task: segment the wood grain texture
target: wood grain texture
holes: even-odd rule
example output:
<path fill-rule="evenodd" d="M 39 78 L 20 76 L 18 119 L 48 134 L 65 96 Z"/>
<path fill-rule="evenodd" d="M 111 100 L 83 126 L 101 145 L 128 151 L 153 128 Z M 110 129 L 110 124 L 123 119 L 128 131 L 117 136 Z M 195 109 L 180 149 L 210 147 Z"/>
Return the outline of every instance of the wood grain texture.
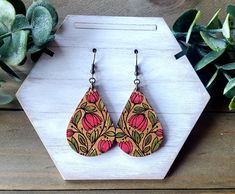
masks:
<path fill-rule="evenodd" d="M 132 179 L 163 179 L 201 113 L 205 107 L 210 97 L 186 57 L 176 60 L 174 56 L 180 49 L 179 45 L 166 24 L 162 18 L 146 17 L 120 17 L 98 16 L 68 16 L 56 34 L 56 39 L 49 48 L 55 52 L 53 58 L 43 55 L 27 77 L 17 93 L 17 97 L 61 174 L 65 180 Z M 97 48 L 96 67 L 96 86 L 106 106 L 115 126 L 124 107 L 135 86 L 133 83 L 135 58 L 134 49 L 139 49 L 138 60 L 141 80 L 140 89 L 145 95 L 152 107 L 157 113 L 165 133 L 164 145 L 156 152 L 148 157 L 132 158 L 121 151 L 117 146 L 99 157 L 87 158 L 74 153 L 70 148 L 66 140 L 65 133 L 68 123 L 78 103 L 84 95 L 89 86 L 90 66 L 93 57 L 92 48 Z M 143 30 L 143 26 L 148 26 L 150 30 Z M 78 23 L 82 28 L 76 27 Z M 176 71 L 175 66 L 179 67 Z M 59 147 L 61 151 L 57 152 Z"/>
<path fill-rule="evenodd" d="M 152 181 L 154 180 L 143 181 L 63 181 L 54 165 L 26 116 L 22 111 L 0 111 L 0 127 L 1 131 L 0 142 L 0 188 L 3 190 L 58 190 L 95 189 L 200 189 L 212 189 L 235 188 L 235 153 L 234 113 L 220 114 L 222 113 L 207 113 L 203 114 L 189 137 L 167 176 L 164 181 Z"/>
<path fill-rule="evenodd" d="M 102 190 L 97 190 L 89 191 L 85 190 L 67 191 L 0 191 L 0 194 L 17 194 L 15 193 L 24 194 L 64 194 L 62 193 L 71 194 L 144 194 L 169 194 L 234 194 L 234 192 L 235 190 L 215 190 L 211 189 L 213 190 L 115 190 L 106 190 L 108 191 Z"/>

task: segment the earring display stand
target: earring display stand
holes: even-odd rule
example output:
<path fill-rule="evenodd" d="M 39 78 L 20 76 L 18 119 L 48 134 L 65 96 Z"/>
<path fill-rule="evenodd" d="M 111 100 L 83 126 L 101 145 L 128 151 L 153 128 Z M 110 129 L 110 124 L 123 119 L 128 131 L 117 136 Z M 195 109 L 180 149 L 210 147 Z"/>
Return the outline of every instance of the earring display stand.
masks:
<path fill-rule="evenodd" d="M 95 16 L 67 16 L 61 27 L 57 30 L 56 39 L 49 47 L 54 53 L 54 57 L 43 55 L 25 80 L 17 93 L 17 97 L 27 115 L 44 145 L 62 176 L 64 180 L 97 180 L 103 179 L 107 180 L 118 179 L 163 179 L 167 173 L 203 110 L 209 100 L 209 95 L 185 56 L 177 60 L 173 56 L 181 50 L 170 30 L 162 18 Z M 67 143 L 66 134 L 67 125 L 75 109 L 89 86 L 90 67 L 93 57 L 92 48 L 97 48 L 96 62 L 97 66 L 96 75 L 96 85 L 115 125 L 131 93 L 135 87 L 133 83 L 134 78 L 135 58 L 133 54 L 134 48 L 139 50 L 138 57 L 141 83 L 140 87 L 157 114 L 164 130 L 164 141 L 158 151 L 146 157 L 133 157 L 126 154 L 116 145 L 108 152 L 96 157 L 84 157 L 74 152 Z"/>

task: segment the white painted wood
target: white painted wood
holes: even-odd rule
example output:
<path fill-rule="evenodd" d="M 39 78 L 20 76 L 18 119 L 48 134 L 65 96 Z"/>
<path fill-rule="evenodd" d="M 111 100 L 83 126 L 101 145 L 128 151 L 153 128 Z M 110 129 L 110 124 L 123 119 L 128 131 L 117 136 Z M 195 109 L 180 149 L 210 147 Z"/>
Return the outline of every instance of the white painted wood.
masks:
<path fill-rule="evenodd" d="M 207 103 L 210 97 L 188 61 L 185 57 L 175 61 L 174 54 L 180 51 L 180 47 L 162 18 L 148 18 L 93 16 L 67 16 L 56 37 L 56 41 L 49 48 L 55 52 L 54 57 L 43 55 L 28 76 L 17 93 L 17 97 L 62 176 L 66 180 L 129 179 L 163 179 Z M 157 152 L 149 156 L 141 158 L 135 158 L 123 153 L 117 146 L 107 153 L 97 157 L 87 157 L 81 156 L 72 151 L 67 142 L 65 133 L 68 122 L 75 108 L 89 86 L 90 68 L 93 56 L 91 51 L 93 47 L 97 47 L 97 70 L 96 75 L 98 88 L 115 124 L 116 124 L 123 108 L 133 89 L 135 56 L 132 52 L 135 48 L 139 49 L 140 75 L 142 89 L 153 107 L 157 112 L 165 132 L 165 142 Z M 157 30 L 152 27 L 157 25 Z"/>

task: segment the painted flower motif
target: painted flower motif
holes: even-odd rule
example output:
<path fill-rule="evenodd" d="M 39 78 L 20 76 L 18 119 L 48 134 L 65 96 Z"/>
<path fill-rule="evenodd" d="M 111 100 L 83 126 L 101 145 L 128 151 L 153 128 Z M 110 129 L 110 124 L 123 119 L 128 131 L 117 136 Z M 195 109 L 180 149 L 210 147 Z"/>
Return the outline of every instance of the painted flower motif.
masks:
<path fill-rule="evenodd" d="M 140 131 L 141 132 L 142 132 L 146 129 L 148 122 L 148 121 L 145 115 L 143 114 L 134 114 L 136 115 L 132 115 L 128 120 L 129 125 L 134 128 Z"/>
<path fill-rule="evenodd" d="M 67 129 L 66 134 L 67 137 L 69 138 L 73 136 L 74 132 L 72 129 Z"/>
<path fill-rule="evenodd" d="M 133 92 L 131 95 L 130 99 L 132 103 L 137 104 L 138 104 L 142 103 L 143 99 L 143 95 L 138 92 Z"/>
<path fill-rule="evenodd" d="M 132 141 L 128 141 L 124 142 L 119 142 L 118 144 L 121 149 L 128 154 L 132 152 L 133 148 L 133 146 L 131 142 Z"/>
<path fill-rule="evenodd" d="M 91 129 L 96 127 L 100 125 L 102 121 L 102 118 L 98 115 L 94 113 L 85 113 L 85 114 L 82 120 L 82 124 L 85 130 L 87 131 L 91 130 Z"/>
<path fill-rule="evenodd" d="M 99 96 L 98 91 L 94 90 L 95 91 L 91 90 L 87 95 L 86 93 L 86 100 L 90 103 L 95 103 L 99 100 Z"/>
<path fill-rule="evenodd" d="M 112 142 L 109 140 L 100 140 L 98 143 L 98 150 L 103 153 L 107 152 L 110 148 L 112 146 Z"/>
<path fill-rule="evenodd" d="M 162 138 L 163 136 L 163 129 L 161 128 L 157 130 L 156 133 L 157 137 L 158 137 Z"/>

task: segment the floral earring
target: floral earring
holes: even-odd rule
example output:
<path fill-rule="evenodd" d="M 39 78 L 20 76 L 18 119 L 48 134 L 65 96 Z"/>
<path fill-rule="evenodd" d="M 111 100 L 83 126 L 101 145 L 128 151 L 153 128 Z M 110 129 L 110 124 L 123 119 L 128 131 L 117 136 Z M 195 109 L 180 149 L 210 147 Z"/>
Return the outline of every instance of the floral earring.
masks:
<path fill-rule="evenodd" d="M 72 149 L 78 153 L 85 156 L 96 156 L 106 152 L 110 149 L 114 141 L 115 137 L 115 129 L 108 112 L 95 86 L 96 79 L 94 78 L 95 70 L 95 61 L 96 51 L 95 47 L 93 50 L 94 56 L 91 71 L 91 77 L 89 81 L 91 85 L 87 92 L 80 102 L 71 118 L 67 128 L 67 140 Z"/>
<path fill-rule="evenodd" d="M 147 100 L 145 96 L 139 89 L 140 80 L 138 79 L 139 73 L 139 69 L 137 61 L 138 50 L 135 50 L 136 58 L 135 73 L 136 79 L 133 81 L 136 86 L 129 99 L 122 113 L 118 122 L 118 127 L 116 130 L 116 140 L 119 146 L 123 151 L 132 156 L 140 157 L 148 155 L 156 151 L 159 147 L 163 140 L 163 130 L 156 114 Z"/>

